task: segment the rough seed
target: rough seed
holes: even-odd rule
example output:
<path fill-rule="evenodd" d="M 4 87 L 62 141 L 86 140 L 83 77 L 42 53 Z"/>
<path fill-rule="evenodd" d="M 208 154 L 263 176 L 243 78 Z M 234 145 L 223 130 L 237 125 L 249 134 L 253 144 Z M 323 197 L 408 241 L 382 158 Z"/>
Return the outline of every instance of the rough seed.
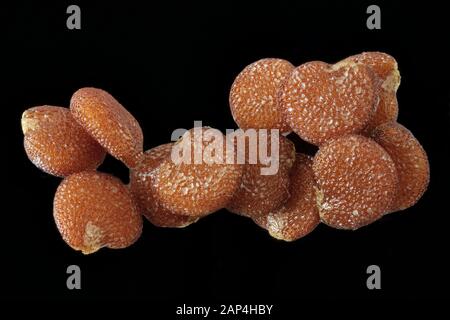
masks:
<path fill-rule="evenodd" d="M 345 60 L 365 65 L 373 71 L 377 77 L 377 88 L 379 100 L 377 106 L 376 111 L 373 115 L 364 131 L 365 133 L 369 134 L 376 127 L 384 123 L 393 121 L 397 121 L 398 113 L 399 112 L 396 94 L 398 88 L 400 84 L 401 79 L 396 60 L 391 56 L 385 53 L 379 52 L 365 52 L 350 57 Z"/>
<path fill-rule="evenodd" d="M 49 106 L 40 106 L 28 109 L 23 113 L 21 121 L 22 129 L 24 135 L 24 148 L 30 160 L 39 168 L 45 172 L 60 177 L 64 177 L 74 173 L 90 169 L 95 169 L 103 162 L 106 152 L 73 118 L 68 108 Z"/>
<path fill-rule="evenodd" d="M 394 211 L 403 210 L 412 206 L 420 199 L 426 190 L 429 182 L 430 172 L 428 159 L 425 151 L 419 142 L 407 128 L 395 122 L 391 122 L 382 125 L 376 128 L 372 134 L 373 139 L 383 147 L 389 154 L 395 163 L 399 180 L 399 186 L 397 195 L 390 211 Z"/>
<path fill-rule="evenodd" d="M 93 88 L 82 88 L 75 92 L 71 98 L 70 107 L 72 114 L 77 122 L 109 152 L 113 156 L 125 163 L 130 169 L 138 164 L 143 154 L 143 136 L 141 128 L 136 120 L 117 100 L 104 90 Z"/>
<path fill-rule="evenodd" d="M 138 239 L 142 231 L 142 218 L 138 211 L 137 205 L 128 189 L 124 186 L 120 180 L 110 175 L 93 171 L 84 171 L 66 177 L 59 186 L 56 192 L 54 200 L 54 218 L 57 226 L 65 242 L 75 250 L 80 250 L 85 254 L 93 253 L 103 247 L 115 249 L 128 247 Z"/>
<path fill-rule="evenodd" d="M 372 71 L 366 66 L 348 61 L 342 61 L 334 65 L 329 65 L 323 62 L 316 61 L 306 63 L 298 67 L 293 71 L 283 87 L 280 97 L 280 105 L 285 114 L 288 125 L 303 139 L 311 143 L 319 145 L 330 139 L 352 133 L 358 133 L 365 128 L 375 110 L 377 95 L 376 97 L 375 77 Z"/>
<path fill-rule="evenodd" d="M 398 184 L 397 174 L 394 162 L 386 151 L 372 139 L 357 135 L 348 135 L 329 141 L 320 148 L 313 160 L 313 168 L 318 187 L 317 192 L 317 200 L 321 220 L 328 225 L 341 229 L 357 229 L 373 222 L 384 215 L 391 207 L 397 192 Z"/>
<path fill-rule="evenodd" d="M 202 135 L 196 137 L 194 133 L 195 128 L 187 132 L 176 144 L 185 144 L 190 145 L 191 159 L 195 159 L 197 153 L 200 163 L 176 163 L 170 158 L 164 159 L 161 163 L 155 170 L 152 183 L 156 197 L 161 204 L 167 209 L 174 213 L 198 217 L 214 212 L 224 207 L 228 203 L 239 186 L 243 170 L 242 165 L 234 164 L 227 164 L 226 162 L 208 163 L 215 156 L 222 159 L 226 159 L 228 150 L 225 143 L 218 154 L 207 155 L 208 147 L 214 141 L 209 141 L 206 135 L 207 130 L 215 130 L 210 128 L 202 128 Z M 217 130 L 222 136 L 224 142 L 223 135 Z"/>
<path fill-rule="evenodd" d="M 254 219 L 257 224 L 268 230 L 271 236 L 277 239 L 287 241 L 293 241 L 301 238 L 313 231 L 320 221 L 319 212 L 316 203 L 316 185 L 314 175 L 312 168 L 312 157 L 302 154 L 297 154 L 295 163 L 290 173 L 290 196 L 286 203 L 276 210 L 266 215 L 262 215 Z"/>
<path fill-rule="evenodd" d="M 244 172 L 240 186 L 231 201 L 227 206 L 227 209 L 232 212 L 249 217 L 255 218 L 261 215 L 266 214 L 280 206 L 289 196 L 289 173 L 295 161 L 295 146 L 290 140 L 282 136 L 279 136 L 279 155 L 271 155 L 271 157 L 279 156 L 279 168 L 277 173 L 272 175 L 261 175 L 261 168 L 268 166 L 260 162 L 253 164 L 249 163 L 249 159 L 248 147 L 246 147 L 246 155 L 244 168 Z M 271 134 L 268 132 L 258 143 L 265 140 L 267 144 L 267 149 L 270 150 L 271 146 Z"/>
<path fill-rule="evenodd" d="M 237 77 L 234 82 L 231 89 L 229 98 L 230 106 L 234 119 L 241 129 L 245 129 L 252 128 L 257 129 L 261 128 L 272 129 L 279 129 L 284 133 L 291 131 L 285 121 L 282 110 L 280 110 L 278 98 L 281 87 L 294 68 L 292 64 L 286 60 L 270 58 L 266 58 L 255 62 L 246 67 Z"/>
<path fill-rule="evenodd" d="M 183 215 L 175 214 L 161 205 L 155 196 L 152 188 L 153 178 L 156 169 L 161 163 L 165 159 L 169 158 L 172 150 L 173 143 L 168 143 L 151 149 L 145 152 L 141 163 L 134 169 L 130 171 L 130 189 L 135 197 L 144 216 L 154 225 L 160 227 L 183 228 L 197 221 L 199 217 L 194 217 Z M 182 191 L 183 194 L 187 194 L 187 188 L 185 193 Z"/>

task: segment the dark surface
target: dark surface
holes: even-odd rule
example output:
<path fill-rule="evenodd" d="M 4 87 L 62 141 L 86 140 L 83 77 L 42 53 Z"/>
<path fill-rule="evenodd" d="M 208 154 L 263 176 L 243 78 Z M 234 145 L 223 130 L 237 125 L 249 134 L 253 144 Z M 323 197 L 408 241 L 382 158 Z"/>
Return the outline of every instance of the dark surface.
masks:
<path fill-rule="evenodd" d="M 1 297 L 68 299 L 101 298 L 135 298 L 189 302 L 255 301 L 260 303 L 309 298 L 403 298 L 448 297 L 449 277 L 448 247 L 449 221 L 449 85 L 448 52 L 449 27 L 443 8 L 428 2 L 426 7 L 409 3 L 382 4 L 382 30 L 371 31 L 366 28 L 368 2 L 342 5 L 319 2 L 308 4 L 260 4 L 253 7 L 229 3 L 200 6 L 191 3 L 144 7 L 140 4 L 82 4 L 82 31 L 66 30 L 66 7 L 71 3 L 62 1 L 50 6 L 21 3 L 2 11 L 8 23 L 1 31 L 7 57 L 2 60 L 3 98 L 2 134 L 6 149 L 2 151 L 4 164 L 2 225 Z M 403 212 L 391 214 L 378 222 L 354 232 L 337 231 L 322 225 L 306 238 L 293 243 L 275 241 L 249 220 L 222 210 L 183 230 L 158 229 L 145 222 L 143 235 L 136 244 L 125 250 L 102 250 L 88 257 L 72 250 L 62 241 L 52 218 L 53 195 L 60 180 L 41 172 L 29 162 L 23 150 L 20 123 L 21 113 L 30 106 L 45 104 L 67 106 L 72 93 L 82 86 L 95 86 L 109 91 L 139 120 L 144 132 L 146 149 L 169 141 L 171 132 L 178 127 L 191 128 L 195 119 L 222 130 L 235 127 L 228 105 L 228 92 L 234 78 L 245 65 L 264 57 L 283 57 L 297 65 L 310 60 L 333 62 L 352 54 L 372 50 L 386 51 L 397 59 L 402 77 L 398 98 L 400 106 L 399 122 L 408 127 L 423 144 L 431 162 L 431 181 L 428 191 L 417 205 Z M 82 291 L 66 290 L 66 266 L 77 263 L 82 269 Z M 382 272 L 382 291 L 369 291 L 366 287 L 366 267 L 372 264 L 380 265 Z M 121 163 L 109 157 L 99 170 L 115 173 L 126 182 L 127 170 Z"/>

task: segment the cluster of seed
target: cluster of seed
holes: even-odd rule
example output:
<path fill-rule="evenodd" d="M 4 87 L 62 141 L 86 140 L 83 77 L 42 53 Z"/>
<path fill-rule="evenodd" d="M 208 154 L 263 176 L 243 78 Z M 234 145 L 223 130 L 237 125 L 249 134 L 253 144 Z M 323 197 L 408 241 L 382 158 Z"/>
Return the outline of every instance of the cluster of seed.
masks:
<path fill-rule="evenodd" d="M 400 81 L 396 60 L 385 53 L 369 52 L 350 57 L 332 65 L 322 62 L 309 62 L 297 67 L 282 59 L 262 59 L 246 67 L 238 76 L 231 87 L 230 106 L 235 121 L 243 129 L 255 129 L 259 136 L 258 144 L 265 143 L 267 151 L 277 138 L 279 153 L 268 155 L 279 159 L 279 167 L 275 174 L 263 175 L 260 170 L 267 165 L 258 158 L 253 163 L 247 139 L 243 163 L 235 161 L 236 141 L 211 148 L 215 140 L 230 141 L 220 131 L 210 128 L 195 128 L 188 131 L 176 142 L 158 146 L 144 152 L 142 131 L 138 122 L 117 100 L 104 90 L 93 88 L 82 88 L 75 92 L 70 101 L 70 108 L 47 106 L 32 107 L 23 113 L 21 122 L 27 156 L 40 170 L 64 178 L 55 193 L 53 216 L 64 241 L 72 248 L 88 254 L 103 248 L 126 248 L 138 239 L 142 232 L 143 216 L 156 226 L 176 228 L 185 227 L 222 208 L 250 218 L 276 239 L 294 241 L 308 234 L 321 222 L 339 229 L 356 229 L 373 222 L 387 213 L 405 209 L 415 204 L 425 191 L 429 180 L 429 166 L 426 153 L 411 132 L 396 122 L 398 113 L 396 94 Z M 122 161 L 130 169 L 130 183 L 126 185 L 112 175 L 97 171 L 107 153 Z M 292 131 L 302 139 L 319 147 L 315 156 L 297 152 L 294 144 L 286 135 Z M 174 162 L 174 154 L 194 160 L 200 151 L 200 161 Z M 277 129 L 285 135 L 277 135 L 262 129 Z M 206 153 L 209 148 L 215 152 Z"/>
<path fill-rule="evenodd" d="M 405 209 L 415 204 L 426 190 L 429 180 L 429 165 L 425 151 L 412 133 L 397 122 L 398 108 L 396 93 L 401 81 L 397 63 L 392 56 L 379 52 L 365 52 L 331 64 L 319 61 L 307 62 L 288 71 L 289 62 L 281 59 L 261 59 L 246 67 L 238 76 L 233 84 L 230 95 L 230 106 L 237 125 L 250 123 L 257 128 L 279 129 L 283 132 L 293 132 L 305 141 L 317 146 L 318 150 L 313 156 L 298 153 L 292 168 L 287 168 L 280 174 L 267 178 L 253 177 L 258 183 L 253 184 L 243 180 L 244 188 L 239 189 L 233 202 L 228 206 L 232 211 L 250 217 L 260 226 L 266 229 L 273 237 L 287 241 L 295 240 L 309 233 L 321 222 L 335 228 L 354 230 L 371 223 L 388 213 Z M 283 189 L 273 187 L 283 174 L 288 176 Z M 261 185 L 266 185 L 278 194 L 278 198 L 272 195 L 268 196 Z M 264 204 L 264 199 L 284 199 L 284 201 L 272 201 L 273 207 Z M 244 174 L 251 171 L 247 166 Z M 266 98 L 275 96 L 276 100 Z"/>
<path fill-rule="evenodd" d="M 116 177 L 96 170 L 102 163 L 107 153 L 111 154 L 132 168 L 138 165 L 144 156 L 142 130 L 132 115 L 116 100 L 108 93 L 102 90 L 93 88 L 82 88 L 73 94 L 69 108 L 50 106 L 41 106 L 30 108 L 23 113 L 21 121 L 25 150 L 30 160 L 43 171 L 63 178 L 55 193 L 53 214 L 57 228 L 69 246 L 86 254 L 92 253 L 103 247 L 116 248 L 124 248 L 134 243 L 141 236 L 143 222 L 140 207 L 129 187 L 125 185 Z"/>

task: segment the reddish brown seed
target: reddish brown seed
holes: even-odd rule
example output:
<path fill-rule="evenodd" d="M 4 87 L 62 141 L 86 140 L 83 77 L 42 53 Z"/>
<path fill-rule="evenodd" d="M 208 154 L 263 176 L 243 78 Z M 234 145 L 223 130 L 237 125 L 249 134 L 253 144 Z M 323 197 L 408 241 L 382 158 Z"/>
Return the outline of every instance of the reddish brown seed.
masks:
<path fill-rule="evenodd" d="M 169 158 L 172 150 L 173 143 L 168 143 L 156 147 L 146 151 L 140 164 L 134 169 L 130 170 L 130 189 L 136 199 L 143 214 L 153 225 L 160 227 L 174 227 L 178 228 L 185 227 L 197 221 L 199 217 L 194 217 L 183 215 L 175 214 L 161 205 L 155 196 L 151 186 L 153 182 L 153 177 L 155 170 L 163 160 Z"/>
<path fill-rule="evenodd" d="M 142 218 L 138 211 L 137 205 L 128 189 L 120 180 L 110 175 L 93 171 L 84 171 L 66 177 L 59 186 L 56 192 L 54 200 L 54 216 L 56 224 L 65 242 L 75 250 L 79 250 L 86 254 L 92 253 L 103 247 L 115 249 L 128 247 L 138 239 L 142 230 Z"/>
<path fill-rule="evenodd" d="M 279 107 L 278 95 L 282 85 L 295 67 L 289 62 L 283 59 L 267 58 L 255 62 L 247 66 L 236 78 L 231 88 L 229 100 L 232 113 L 234 119 L 240 128 L 245 129 L 253 128 L 256 129 L 262 128 L 273 129 L 278 129 L 282 132 L 289 132 L 290 130 Z"/>
<path fill-rule="evenodd" d="M 56 176 L 63 177 L 78 172 L 90 169 L 95 169 L 103 162 L 105 155 L 105 151 L 73 118 L 68 108 L 49 106 L 40 106 L 28 109 L 22 115 L 21 124 L 24 135 L 24 147 L 28 157 L 36 166 L 45 172 Z"/>
<path fill-rule="evenodd" d="M 385 123 L 397 120 L 398 116 L 399 109 L 396 94 L 392 92 L 389 92 L 385 90 L 380 90 L 379 96 L 379 100 L 377 106 L 376 112 L 375 113 L 364 130 L 365 135 L 369 136 L 373 129 L 382 124 Z"/>
<path fill-rule="evenodd" d="M 396 194 L 398 183 L 395 165 L 388 153 L 372 139 L 357 135 L 348 135 L 328 142 L 321 147 L 315 156 L 313 162 L 313 168 L 318 187 L 317 198 L 321 220 L 328 225 L 341 229 L 357 229 L 373 222 L 379 218 L 390 209 Z"/>
<path fill-rule="evenodd" d="M 280 96 L 280 105 L 285 114 L 288 125 L 303 139 L 318 146 L 327 140 L 347 134 L 360 132 L 367 124 L 375 110 L 376 98 L 375 76 L 371 70 L 366 66 L 349 61 L 342 61 L 333 65 L 317 61 L 306 63 L 296 68 L 286 82 Z"/>
<path fill-rule="evenodd" d="M 277 139 L 279 153 L 271 154 L 272 138 L 270 131 L 258 130 L 259 138 L 256 145 L 258 149 L 251 151 L 249 147 L 250 142 L 249 138 L 245 140 L 246 146 L 245 150 L 246 154 L 245 158 L 244 173 L 239 187 L 231 201 L 227 206 L 228 210 L 234 213 L 254 218 L 267 213 L 280 206 L 289 197 L 289 172 L 295 160 L 295 146 L 291 141 L 283 136 L 277 135 L 273 137 Z M 258 157 L 262 143 L 267 144 L 267 155 L 274 161 L 279 156 L 279 161 L 278 170 L 266 175 L 262 174 L 261 169 L 270 166 Z M 253 152 L 256 162 L 251 161 L 251 154 Z"/>
<path fill-rule="evenodd" d="M 155 196 L 164 207 L 174 213 L 198 217 L 214 212 L 224 207 L 230 200 L 239 185 L 243 170 L 242 166 L 231 162 L 227 164 L 228 153 L 233 149 L 226 148 L 225 137 L 218 129 L 196 127 L 186 132 L 183 136 L 174 146 L 171 158 L 164 159 L 154 171 L 152 187 L 154 188 Z"/>
<path fill-rule="evenodd" d="M 344 60 L 350 60 L 357 63 L 361 63 L 371 68 L 379 78 L 386 82 L 385 86 L 391 90 L 397 90 L 400 83 L 400 75 L 398 69 L 398 65 L 395 59 L 391 56 L 385 53 L 381 52 L 363 52 L 363 53 L 352 56 Z"/>
<path fill-rule="evenodd" d="M 396 95 L 397 90 L 400 84 L 401 79 L 396 60 L 391 56 L 385 53 L 379 52 L 365 52 L 360 54 L 352 56 L 346 59 L 357 63 L 361 63 L 369 67 L 374 72 L 378 79 L 379 93 L 379 101 L 375 112 L 368 124 L 365 130 L 369 134 L 373 129 L 379 125 L 387 122 L 396 121 L 398 116 L 398 105 Z"/>
<path fill-rule="evenodd" d="M 263 215 L 264 219 L 259 218 L 256 223 L 266 228 L 269 232 L 271 236 L 277 239 L 287 241 L 293 241 L 305 236 L 314 230 L 320 221 L 319 213 L 316 200 L 316 186 L 312 164 L 312 157 L 302 154 L 297 154 L 295 163 L 290 173 L 290 196 L 286 203 L 276 210 L 271 212 L 267 215 Z"/>
<path fill-rule="evenodd" d="M 75 92 L 71 99 L 70 108 L 75 120 L 83 126 L 87 132 L 93 136 L 110 154 L 125 163 L 128 167 L 132 168 L 138 164 L 143 153 L 143 134 L 138 122 L 117 100 L 104 90 L 93 88 L 82 88 Z"/>
<path fill-rule="evenodd" d="M 392 122 L 381 125 L 373 131 L 372 135 L 375 141 L 381 145 L 389 154 L 395 163 L 398 175 L 399 183 L 398 191 L 394 202 L 390 211 L 394 211 L 403 210 L 414 205 L 422 196 L 426 190 L 429 182 L 430 171 L 428 159 L 425 151 L 419 142 L 407 128 L 397 123 Z"/>

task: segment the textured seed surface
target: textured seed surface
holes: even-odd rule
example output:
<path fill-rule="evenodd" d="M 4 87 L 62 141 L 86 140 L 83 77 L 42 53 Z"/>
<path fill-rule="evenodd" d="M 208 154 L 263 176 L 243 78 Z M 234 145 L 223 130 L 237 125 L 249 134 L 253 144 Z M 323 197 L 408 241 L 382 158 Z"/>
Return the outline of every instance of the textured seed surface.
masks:
<path fill-rule="evenodd" d="M 246 154 L 245 158 L 244 173 L 239 187 L 231 201 L 227 206 L 228 210 L 235 213 L 254 218 L 272 211 L 286 201 L 289 195 L 289 172 L 295 160 L 295 146 L 291 141 L 283 136 L 278 135 L 277 137 L 279 148 L 279 153 L 271 154 L 271 147 L 272 135 L 268 131 L 266 135 L 261 131 L 259 132 L 263 133 L 257 143 L 258 149 L 254 150 L 256 163 L 250 160 L 251 153 L 249 146 L 249 139 L 245 140 L 247 144 L 245 150 Z M 261 142 L 267 143 L 267 154 L 273 159 L 279 156 L 279 167 L 276 173 L 268 175 L 261 174 L 261 168 L 269 166 L 263 162 L 258 156 Z"/>
<path fill-rule="evenodd" d="M 399 183 L 398 191 L 394 202 L 390 211 L 396 211 L 405 209 L 414 205 L 422 196 L 427 188 L 429 181 L 430 172 L 428 159 L 425 151 L 419 142 L 407 128 L 397 123 L 391 122 L 382 125 L 376 128 L 372 134 L 374 140 L 382 146 L 389 154 L 395 163 L 398 175 Z"/>
<path fill-rule="evenodd" d="M 353 56 L 351 56 L 345 60 L 349 60 L 366 65 L 372 69 L 378 77 L 384 81 L 388 80 L 385 86 L 389 86 L 394 92 L 398 87 L 400 83 L 400 75 L 398 69 L 398 65 L 396 61 L 393 57 L 388 54 L 381 52 L 364 52 Z"/>
<path fill-rule="evenodd" d="M 155 196 L 152 187 L 153 177 L 155 170 L 163 160 L 169 158 L 172 150 L 173 143 L 168 143 L 156 147 L 146 151 L 140 164 L 134 169 L 130 170 L 130 189 L 135 197 L 144 216 L 154 225 L 160 227 L 185 227 L 197 221 L 197 217 L 175 214 L 161 205 Z"/>
<path fill-rule="evenodd" d="M 317 199 L 321 220 L 330 226 L 341 229 L 356 229 L 366 225 L 378 219 L 390 209 L 396 194 L 398 182 L 395 164 L 387 152 L 372 139 L 357 135 L 348 135 L 328 142 L 320 148 L 313 161 L 313 169 L 318 186 Z"/>
<path fill-rule="evenodd" d="M 314 175 L 312 168 L 312 157 L 302 154 L 297 154 L 295 163 L 290 173 L 290 196 L 286 203 L 278 209 L 263 216 L 264 218 L 261 223 L 261 217 L 258 223 L 267 229 L 272 237 L 280 240 L 289 241 L 293 241 L 305 236 L 314 230 L 320 221 L 319 213 L 316 200 L 316 185 Z"/>
<path fill-rule="evenodd" d="M 379 100 L 377 106 L 376 112 L 374 114 L 371 118 L 367 126 L 363 132 L 368 135 L 378 126 L 384 123 L 393 121 L 397 121 L 399 109 L 397 100 L 396 93 L 387 91 L 382 89 L 379 92 Z"/>
<path fill-rule="evenodd" d="M 372 71 L 366 66 L 349 61 L 342 61 L 334 65 L 330 65 L 323 62 L 316 61 L 306 63 L 298 67 L 293 71 L 283 87 L 280 97 L 280 105 L 285 114 L 288 125 L 303 139 L 318 146 L 327 140 L 347 134 L 360 132 L 366 126 L 375 110 L 376 102 L 375 77 Z"/>
<path fill-rule="evenodd" d="M 80 250 L 85 254 L 93 253 L 103 247 L 116 249 L 128 247 L 138 239 L 142 230 L 142 218 L 138 211 L 137 205 L 128 189 L 124 186 L 120 180 L 110 175 L 93 171 L 84 171 L 65 178 L 57 189 L 54 200 L 54 216 L 56 224 L 65 242 L 75 250 Z"/>
<path fill-rule="evenodd" d="M 75 92 L 71 98 L 70 107 L 72 113 L 74 117 L 86 130 L 90 134 L 113 156 L 125 163 L 128 167 L 132 168 L 138 164 L 143 152 L 143 136 L 141 128 L 136 120 L 117 100 L 104 90 L 93 88 L 82 88 Z"/>
<path fill-rule="evenodd" d="M 376 111 L 370 120 L 365 131 L 370 132 L 376 127 L 381 124 L 397 120 L 398 114 L 398 105 L 396 95 L 397 90 L 400 84 L 401 79 L 396 60 L 391 56 L 385 53 L 379 52 L 365 52 L 360 54 L 352 56 L 346 59 L 348 61 L 352 61 L 356 63 L 361 63 L 369 67 L 374 72 L 378 79 L 378 84 L 379 100 Z"/>
<path fill-rule="evenodd" d="M 24 147 L 28 157 L 32 163 L 45 172 L 56 176 L 63 177 L 71 174 L 89 169 L 95 169 L 102 163 L 105 156 L 105 151 L 73 118 L 68 108 L 52 106 L 40 106 L 28 109 L 22 115 L 21 124 L 24 135 Z"/>
<path fill-rule="evenodd" d="M 247 66 L 236 78 L 231 88 L 229 102 L 234 119 L 241 129 L 254 128 L 279 129 L 282 133 L 291 131 L 286 122 L 282 111 L 279 107 L 278 95 L 283 83 L 288 77 L 295 67 L 289 62 L 283 59 L 267 58 L 255 62 Z"/>
<path fill-rule="evenodd" d="M 189 130 L 183 136 L 173 147 L 178 148 L 180 156 L 187 159 L 190 154 L 190 163 L 185 162 L 175 163 L 172 158 L 164 159 L 155 170 L 152 186 L 156 197 L 164 207 L 174 213 L 199 217 L 214 212 L 224 207 L 230 200 L 239 185 L 243 171 L 242 165 L 226 163 L 227 153 L 233 150 L 226 147 L 226 143 L 218 143 L 225 140 L 223 134 L 218 130 L 204 127 Z"/>

